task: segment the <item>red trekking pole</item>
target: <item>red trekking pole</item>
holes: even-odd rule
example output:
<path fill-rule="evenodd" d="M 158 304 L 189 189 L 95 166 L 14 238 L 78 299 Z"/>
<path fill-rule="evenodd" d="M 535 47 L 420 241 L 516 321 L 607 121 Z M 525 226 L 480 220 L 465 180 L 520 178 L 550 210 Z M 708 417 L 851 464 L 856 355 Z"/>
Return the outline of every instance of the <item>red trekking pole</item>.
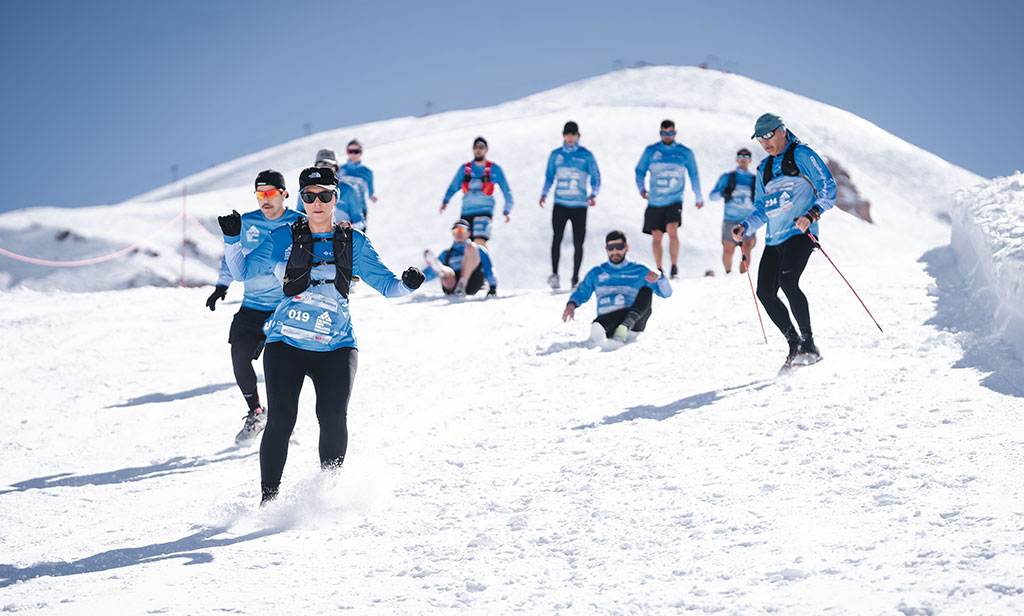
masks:
<path fill-rule="evenodd" d="M 743 248 L 742 242 L 738 242 L 741 252 L 742 260 L 746 265 L 746 271 L 752 294 L 754 300 L 755 308 L 757 312 L 765 343 L 768 344 L 765 330 L 762 318 L 760 312 L 750 272 L 751 266 L 746 253 Z"/>
<path fill-rule="evenodd" d="M 806 233 L 816 245 L 819 250 L 833 266 L 841 277 L 851 290 L 880 331 L 884 333 L 881 327 L 866 306 L 852 286 L 824 250 L 816 237 L 808 230 Z"/>

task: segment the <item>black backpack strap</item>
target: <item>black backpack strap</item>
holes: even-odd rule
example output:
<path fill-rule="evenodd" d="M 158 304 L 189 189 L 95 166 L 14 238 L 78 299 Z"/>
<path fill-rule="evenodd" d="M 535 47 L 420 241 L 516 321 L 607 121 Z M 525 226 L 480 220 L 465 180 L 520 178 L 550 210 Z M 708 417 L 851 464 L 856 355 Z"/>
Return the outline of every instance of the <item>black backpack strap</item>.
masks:
<path fill-rule="evenodd" d="M 293 242 L 291 252 L 286 267 L 283 290 L 286 296 L 294 296 L 306 290 L 310 283 L 310 271 L 312 267 L 314 258 L 313 253 L 313 238 L 305 217 L 299 219 L 291 225 Z"/>
<path fill-rule="evenodd" d="M 762 161 L 763 168 L 762 169 L 762 184 L 766 187 L 773 177 L 773 173 L 772 169 L 774 156 L 770 156 Z"/>
<path fill-rule="evenodd" d="M 755 192 L 756 176 L 752 175 L 750 183 L 750 192 L 751 200 L 753 201 L 755 197 Z"/>
<path fill-rule="evenodd" d="M 795 161 L 795 149 L 798 143 L 794 142 L 789 145 L 784 152 L 781 167 L 782 173 L 789 176 L 794 176 L 801 175 Z"/>
<path fill-rule="evenodd" d="M 737 175 L 735 171 L 734 171 L 729 174 L 729 178 L 727 182 L 726 186 L 722 192 L 723 197 L 725 202 L 729 202 L 731 200 L 732 196 L 737 184 Z"/>
<path fill-rule="evenodd" d="M 353 251 L 352 230 L 349 225 L 335 224 L 334 232 L 332 240 L 336 272 L 334 282 L 336 288 L 343 297 L 347 298 L 352 277 L 353 259 Z"/>

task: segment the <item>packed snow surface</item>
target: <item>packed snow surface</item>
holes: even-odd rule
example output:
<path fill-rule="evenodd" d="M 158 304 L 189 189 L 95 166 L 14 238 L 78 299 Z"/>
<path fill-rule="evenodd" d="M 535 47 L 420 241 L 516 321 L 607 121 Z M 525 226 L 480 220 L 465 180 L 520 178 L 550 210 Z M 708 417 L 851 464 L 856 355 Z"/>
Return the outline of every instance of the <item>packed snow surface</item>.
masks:
<path fill-rule="evenodd" d="M 446 245 L 452 216 L 437 215 L 441 193 L 477 133 L 487 134 L 495 160 L 506 166 L 520 205 L 491 242 L 502 282 L 499 298 L 450 302 L 432 282 L 406 299 L 387 300 L 361 285 L 351 299 L 361 363 L 349 412 L 350 445 L 345 465 L 336 476 L 319 472 L 312 387 L 304 390 L 279 502 L 260 510 L 257 449 L 233 446 L 246 408 L 233 381 L 226 337 L 242 291 L 236 284 L 214 313 L 203 306 L 211 288 L 124 287 L 171 283 L 181 267 L 172 239 L 158 239 L 130 257 L 83 268 L 52 270 L 20 263 L 8 268 L 0 309 L 5 334 L 0 349 L 0 611 L 29 614 L 330 614 L 513 613 L 536 614 L 1018 614 L 1024 611 L 1024 447 L 1020 440 L 1024 369 L 1018 359 L 985 336 L 992 314 L 978 316 L 949 240 L 952 193 L 979 179 L 844 112 L 739 77 L 684 69 L 651 69 L 603 77 L 493 108 L 362 126 L 382 200 L 371 213 L 370 236 L 395 271 Z M 791 118 L 799 135 L 840 158 L 877 214 L 876 226 L 837 211 L 822 217 L 822 244 L 884 328 L 880 333 L 824 255 L 813 253 L 803 280 L 824 362 L 778 378 L 785 343 L 769 322 L 765 345 L 746 277 L 720 271 L 720 203 L 684 213 L 682 270 L 671 299 L 656 299 L 646 334 L 620 348 L 586 343 L 594 302 L 581 306 L 573 323 L 559 321 L 568 295 L 539 289 L 546 275 L 550 212 L 536 207 L 544 161 L 566 119 L 577 119 L 605 174 L 606 189 L 591 215 L 585 269 L 605 258 L 600 243 L 608 228 L 626 228 L 635 258 L 650 263 L 650 242 L 637 232 L 642 210 L 632 185 L 632 168 L 663 116 L 673 117 L 696 147 L 706 193 L 749 135 L 751 119 L 767 107 Z M 129 204 L 79 210 L 29 210 L 0 217 L 0 247 L 46 259 L 88 258 L 141 239 L 181 211 L 180 186 Z M 267 165 L 286 169 L 289 182 L 320 145 L 342 146 L 350 131 L 280 147 L 281 163 L 261 154 L 206 172 L 207 189 L 189 198 L 189 210 L 209 226 L 217 213 L 251 208 L 250 178 Z M 189 282 L 211 282 L 219 246 L 199 231 L 188 251 Z M 748 98 L 725 110 L 732 96 L 708 99 L 715 87 Z M 868 165 L 888 147 L 892 164 Z M 689 83 L 654 89 L 674 77 Z"/>

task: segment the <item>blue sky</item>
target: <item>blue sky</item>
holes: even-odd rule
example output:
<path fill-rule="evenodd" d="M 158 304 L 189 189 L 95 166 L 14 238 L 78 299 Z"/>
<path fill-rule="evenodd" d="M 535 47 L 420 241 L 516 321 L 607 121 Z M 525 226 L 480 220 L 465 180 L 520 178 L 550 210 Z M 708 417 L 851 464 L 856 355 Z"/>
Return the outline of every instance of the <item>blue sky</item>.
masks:
<path fill-rule="evenodd" d="M 0 101 L 4 140 L 0 141 L 0 171 L 7 189 L 0 211 L 39 205 L 77 206 L 116 202 L 172 181 L 172 164 L 181 176 L 306 134 L 307 123 L 314 132 L 366 121 L 423 113 L 428 100 L 434 112 L 495 104 L 639 62 L 694 65 L 703 61 L 848 110 L 948 160 L 989 178 L 1022 169 L 1024 79 L 1019 79 L 1024 53 L 1024 3 L 1016 2 L 804 2 L 487 2 L 162 2 L 18 2 L 4 1 L 4 36 L 0 38 L 0 66 L 5 82 Z"/>

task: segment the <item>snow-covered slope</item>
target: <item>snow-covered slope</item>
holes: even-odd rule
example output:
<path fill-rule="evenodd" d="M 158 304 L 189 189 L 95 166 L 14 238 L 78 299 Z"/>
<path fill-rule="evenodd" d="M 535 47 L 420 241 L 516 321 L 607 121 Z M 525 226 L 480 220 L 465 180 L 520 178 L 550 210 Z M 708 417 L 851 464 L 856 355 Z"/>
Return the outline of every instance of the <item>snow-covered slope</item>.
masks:
<path fill-rule="evenodd" d="M 933 245 L 948 236 L 948 227 L 937 220 L 951 209 L 953 192 L 982 179 L 889 134 L 870 123 L 842 110 L 736 75 L 685 67 L 650 67 L 607 74 L 490 108 L 450 112 L 422 118 L 401 118 L 322 132 L 231 161 L 186 178 L 189 211 L 216 234 L 215 215 L 254 208 L 250 182 L 259 170 L 270 167 L 282 170 L 293 185 L 301 168 L 310 164 L 318 147 L 341 149 L 352 136 L 366 143 L 365 161 L 375 172 L 380 202 L 371 210 L 371 237 L 393 267 L 418 262 L 424 248 L 440 249 L 450 240 L 448 229 L 458 213 L 458 198 L 443 216 L 438 214 L 441 197 L 457 168 L 469 158 L 472 138 L 484 134 L 491 144 L 490 157 L 505 168 L 518 204 L 509 225 L 499 221 L 491 247 L 504 288 L 538 288 L 547 276 L 551 210 L 537 208 L 547 154 L 560 144 L 562 123 L 571 118 L 581 125 L 582 143 L 594 151 L 605 179 L 598 207 L 589 213 L 587 252 L 598 257 L 604 234 L 615 227 L 628 231 L 637 257 L 650 261 L 649 241 L 639 233 L 645 203 L 637 196 L 632 172 L 644 146 L 657 140 L 658 123 L 668 116 L 676 121 L 681 140 L 696 151 L 705 197 L 720 174 L 732 168 L 734 151 L 743 144 L 761 153 L 749 138 L 754 118 L 767 109 L 781 114 L 797 134 L 824 155 L 836 158 L 847 168 L 864 197 L 872 201 L 877 224 L 916 230 L 907 241 Z M 51 260 L 73 260 L 99 256 L 148 237 L 183 209 L 182 185 L 166 186 L 121 205 L 78 209 L 31 209 L 0 215 L 0 246 L 15 253 Z M 77 290 L 121 288 L 149 284 L 175 284 L 181 276 L 181 228 L 176 223 L 143 245 L 147 250 L 93 266 L 64 270 L 20 263 L 3 257 L 0 285 Z M 684 211 L 682 268 L 684 275 L 699 275 L 718 264 L 721 203 L 712 203 L 697 212 L 688 192 Z M 188 284 L 212 283 L 220 245 L 189 223 L 186 270 Z M 864 225 L 852 220 L 828 225 L 823 233 L 857 234 Z M 65 230 L 72 230 L 81 240 L 54 239 Z"/>
<path fill-rule="evenodd" d="M 176 280 L 181 265 L 173 237 L 158 237 L 133 256 L 77 270 L 4 269 L 7 282 L 46 289 L 9 289 L 0 294 L 0 612 L 24 614 L 426 614 L 1008 614 L 1024 613 L 1024 485 L 1023 364 L 1009 356 L 989 371 L 976 362 L 975 338 L 963 335 L 962 284 L 949 243 L 949 225 L 934 215 L 973 177 L 842 112 L 738 77 L 696 70 L 659 68 L 617 73 L 491 109 L 377 123 L 260 153 L 190 179 L 189 209 L 210 226 L 216 213 L 251 205 L 250 179 L 262 166 L 281 166 L 291 179 L 321 145 L 340 147 L 352 135 L 363 137 L 382 186 L 370 233 L 390 265 L 417 261 L 422 247 L 443 247 L 452 217 L 435 213 L 441 193 L 477 133 L 487 134 L 521 201 L 512 224 L 499 226 L 493 249 L 506 281 L 497 300 L 447 301 L 431 283 L 412 296 L 391 302 L 359 286 L 351 302 L 361 361 L 349 413 L 350 447 L 340 476 L 320 475 L 312 387 L 305 389 L 279 504 L 258 511 L 258 455 L 231 445 L 245 410 L 233 379 L 226 338 L 240 289 L 211 314 L 203 304 L 210 290 L 145 288 L 66 293 Z M 641 206 L 632 186 L 632 167 L 664 116 L 673 117 L 700 157 L 706 187 L 729 163 L 762 109 L 778 110 L 812 144 L 841 159 L 877 212 L 876 226 L 835 211 L 821 222 L 826 248 L 886 330 L 880 334 L 827 260 L 814 253 L 803 278 L 824 363 L 775 379 L 784 346 L 777 331 L 763 344 L 746 277 L 695 275 L 718 262 L 719 204 L 698 212 L 687 202 L 682 278 L 668 300 L 657 299 L 647 333 L 621 349 L 606 352 L 583 343 L 594 308 L 590 302 L 569 325 L 558 320 L 567 295 L 527 289 L 542 284 L 547 262 L 548 212 L 535 207 L 542 165 L 565 119 L 576 119 L 603 167 L 607 186 L 591 219 L 586 268 L 603 259 L 599 238 L 614 225 L 632 234 L 634 257 L 650 250 L 638 231 Z M 0 246 L 51 260 L 93 256 L 145 237 L 169 221 L 180 234 L 180 187 L 170 187 L 141 201 L 87 210 L 33 210 L 0 216 Z M 190 227 L 189 280 L 210 280 L 218 243 Z M 710 110 L 716 89 L 754 97 L 750 114 Z M 914 199 L 908 170 L 933 178 Z M 977 224 L 997 231 L 1010 223 L 992 215 Z M 978 204 L 1009 187 L 976 191 Z M 994 255 L 986 246 L 975 250 L 975 262 Z M 873 168 L 884 152 L 905 154 Z"/>

